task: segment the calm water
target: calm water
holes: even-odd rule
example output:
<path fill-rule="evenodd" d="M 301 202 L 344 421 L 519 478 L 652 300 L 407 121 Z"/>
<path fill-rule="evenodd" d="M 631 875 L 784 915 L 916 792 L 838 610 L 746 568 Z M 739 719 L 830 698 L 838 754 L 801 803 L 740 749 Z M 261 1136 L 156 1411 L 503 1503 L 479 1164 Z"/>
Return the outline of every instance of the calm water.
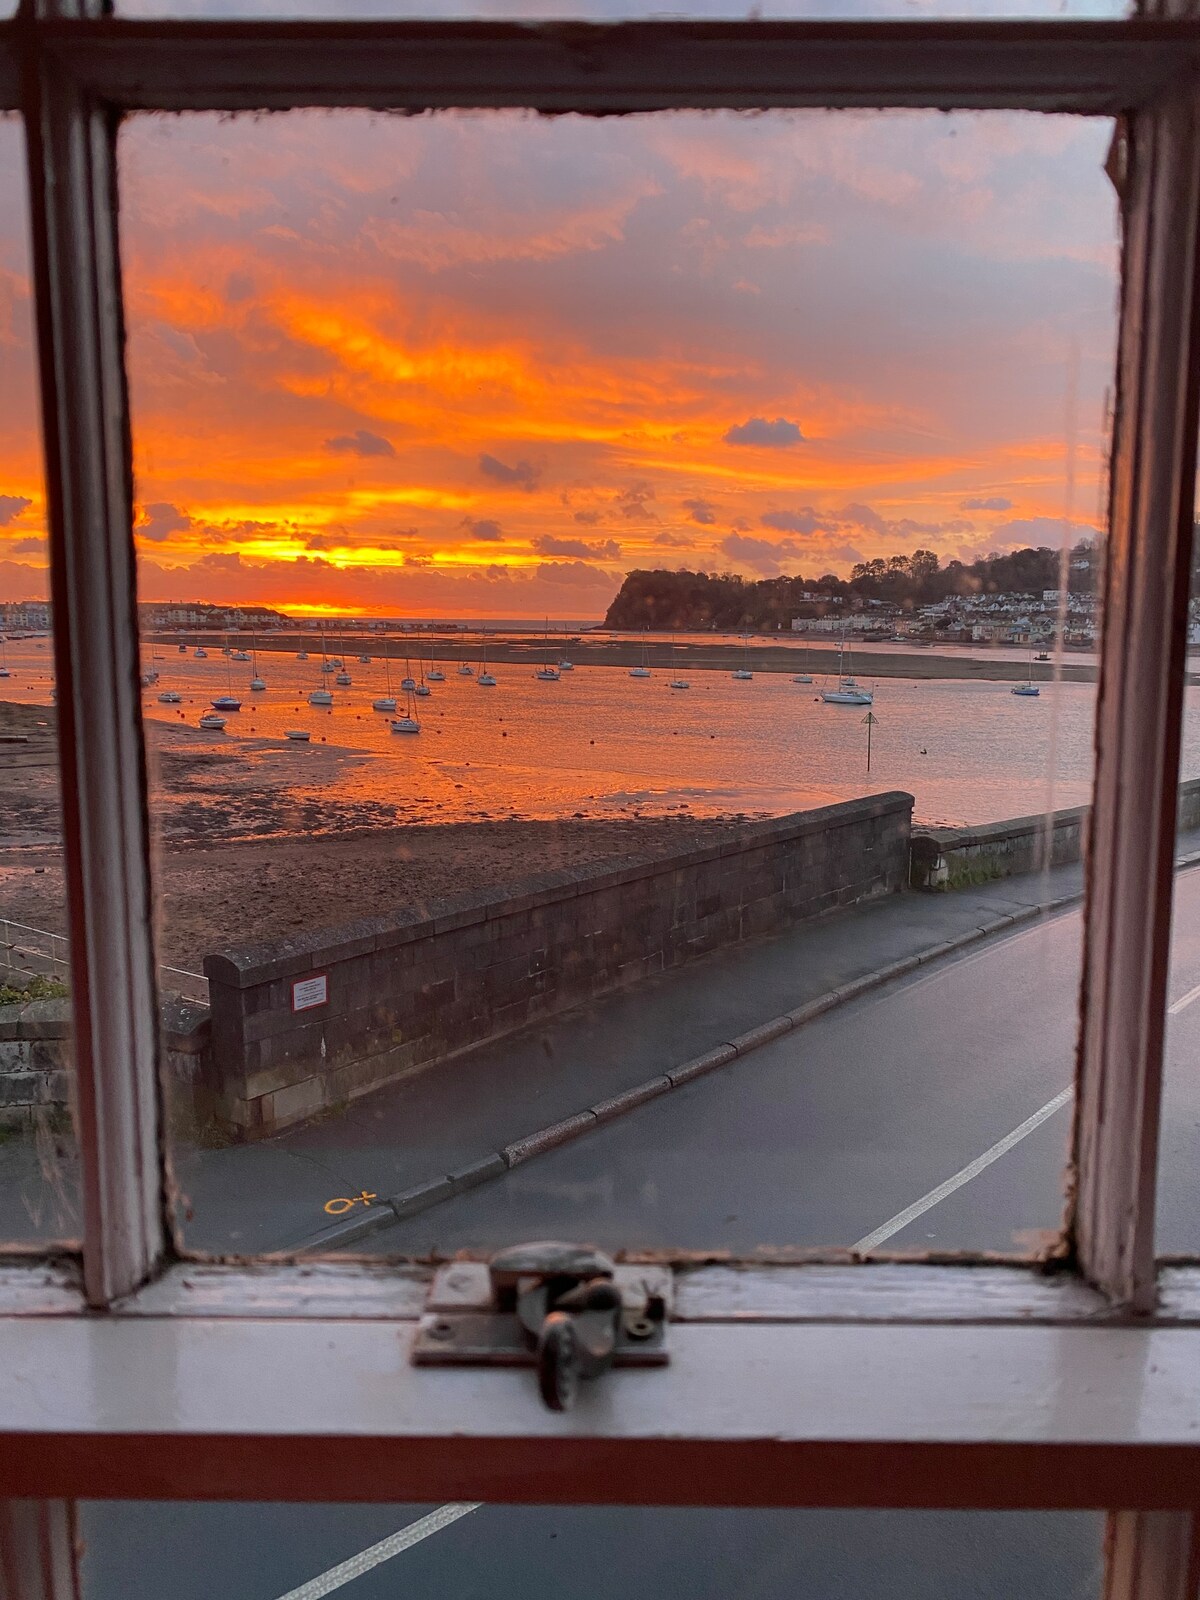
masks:
<path fill-rule="evenodd" d="M 687 670 L 690 690 L 671 691 L 666 670 L 635 681 L 624 668 L 577 667 L 556 683 L 538 683 L 526 665 L 496 665 L 497 688 L 482 688 L 446 662 L 447 680 L 420 702 L 421 736 L 396 736 L 369 702 L 385 692 L 384 663 L 346 663 L 354 684 L 337 689 L 332 711 L 309 707 L 306 695 L 320 682 L 319 664 L 265 651 L 258 660 L 267 691 L 249 692 L 250 664 L 227 662 L 216 645 L 204 662 L 164 647 L 152 664 L 162 676 L 143 701 L 148 718 L 189 726 L 189 737 L 213 748 L 244 749 L 258 767 L 286 749 L 289 778 L 321 741 L 355 752 L 336 788 L 345 800 L 384 799 L 407 817 L 438 821 L 509 816 L 613 815 L 623 811 L 780 812 L 894 787 L 914 793 L 918 818 L 928 822 L 981 822 L 1085 802 L 1089 794 L 1094 686 L 1045 683 L 1039 700 L 1014 697 L 1005 683 L 884 679 L 876 684 L 870 774 L 864 708 L 828 706 L 817 699 L 820 684 L 797 686 L 788 676 L 761 673 L 744 683 L 723 671 Z M 52 681 L 49 640 L 9 644 L 10 678 L 0 685 L 0 698 L 46 703 Z M 199 734 L 197 718 L 231 684 L 244 703 L 223 734 Z M 1200 773 L 1200 689 L 1188 688 L 1184 768 L 1187 777 Z M 275 744 L 290 727 L 311 729 L 313 745 Z M 180 707 L 160 706 L 155 696 L 168 687 L 185 695 Z M 392 684 L 403 709 L 402 663 L 392 662 Z"/>

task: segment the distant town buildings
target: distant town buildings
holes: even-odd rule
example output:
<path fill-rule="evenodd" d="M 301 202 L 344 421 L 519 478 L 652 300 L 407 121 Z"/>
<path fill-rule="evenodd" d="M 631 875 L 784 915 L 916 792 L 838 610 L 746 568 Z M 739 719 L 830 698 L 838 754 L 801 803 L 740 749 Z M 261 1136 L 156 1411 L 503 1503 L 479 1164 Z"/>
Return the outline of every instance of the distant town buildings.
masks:
<path fill-rule="evenodd" d="M 141 627 L 145 630 L 163 630 L 168 629 L 234 631 L 249 629 L 261 632 L 291 625 L 291 618 L 273 608 L 259 605 L 224 606 L 200 602 L 168 603 L 140 603 L 138 608 Z"/>
<path fill-rule="evenodd" d="M 49 601 L 9 601 L 0 603 L 0 627 L 5 633 L 44 632 L 49 631 L 51 610 Z"/>
<path fill-rule="evenodd" d="M 1048 589 L 1030 593 L 998 593 L 968 597 L 953 596 L 911 609 L 885 602 L 859 601 L 821 616 L 794 617 L 791 624 L 793 632 L 840 635 L 844 632 L 870 637 L 898 637 L 925 641 L 1046 647 L 1057 641 L 1061 619 L 1063 642 L 1070 647 L 1094 648 L 1098 643 L 1099 601 L 1093 593 L 1069 593 Z M 1200 642 L 1200 610 L 1195 600 L 1188 642 Z"/>

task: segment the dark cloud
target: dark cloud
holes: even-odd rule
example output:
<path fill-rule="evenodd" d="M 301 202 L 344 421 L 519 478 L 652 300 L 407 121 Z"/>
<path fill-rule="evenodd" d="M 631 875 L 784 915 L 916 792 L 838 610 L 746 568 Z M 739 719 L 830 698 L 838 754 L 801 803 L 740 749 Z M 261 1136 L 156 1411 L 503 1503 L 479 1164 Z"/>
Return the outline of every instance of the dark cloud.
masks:
<path fill-rule="evenodd" d="M 137 526 L 137 532 L 143 537 L 157 542 L 167 539 L 172 533 L 184 531 L 192 526 L 192 518 L 172 503 L 160 502 L 146 505 L 142 509 L 142 517 Z"/>
<path fill-rule="evenodd" d="M 736 445 L 771 446 L 788 446 L 801 441 L 804 437 L 798 424 L 781 417 L 770 420 L 763 417 L 752 417 L 742 424 L 732 425 L 723 436 L 724 442 Z"/>
<path fill-rule="evenodd" d="M 720 542 L 719 549 L 736 565 L 747 567 L 764 577 L 781 576 L 784 562 L 854 562 L 862 559 L 860 552 L 847 544 L 804 543 L 792 538 L 769 540 L 732 532 Z"/>
<path fill-rule="evenodd" d="M 526 492 L 531 492 L 537 487 L 541 470 L 528 461 L 519 460 L 512 467 L 488 453 L 482 453 L 479 457 L 479 468 L 484 475 L 500 483 L 518 486 Z"/>
<path fill-rule="evenodd" d="M 769 512 L 762 515 L 760 521 L 764 526 L 786 532 L 808 535 L 815 533 L 836 531 L 841 525 L 838 520 L 809 506 L 795 511 L 785 511 Z M 749 541 L 755 543 L 762 541 Z"/>
<path fill-rule="evenodd" d="M 616 561 L 620 558 L 621 548 L 617 541 L 610 539 L 596 545 L 592 545 L 581 539 L 560 538 L 553 535 L 539 535 L 532 540 L 533 548 L 540 554 L 557 557 L 572 557 L 584 560 Z"/>
<path fill-rule="evenodd" d="M 591 526 L 597 526 L 602 520 L 603 513 L 598 510 L 579 510 L 574 512 L 574 520 L 582 525 Z"/>
<path fill-rule="evenodd" d="M 655 545 L 676 548 L 691 548 L 693 541 L 689 538 L 664 531 L 656 535 L 653 541 Z"/>
<path fill-rule="evenodd" d="M 855 503 L 845 507 L 840 514 L 845 521 L 853 525 L 884 535 L 890 531 L 886 521 L 879 513 L 869 506 Z"/>
<path fill-rule="evenodd" d="M 17 495 L 0 494 L 0 526 L 6 526 L 10 523 L 32 504 L 31 498 Z"/>
<path fill-rule="evenodd" d="M 716 520 L 716 510 L 710 502 L 700 498 L 684 499 L 681 503 L 684 509 L 689 512 L 691 521 L 701 525 L 712 525 Z"/>
<path fill-rule="evenodd" d="M 1011 509 L 1013 503 L 1010 499 L 1000 496 L 991 497 L 970 497 L 960 502 L 960 510 L 967 511 L 977 511 L 981 510 L 1000 511 Z"/>
<path fill-rule="evenodd" d="M 430 555 L 410 554 L 406 554 L 404 558 L 404 567 L 428 568 L 433 566 L 433 559 Z"/>
<path fill-rule="evenodd" d="M 312 551 L 323 551 L 329 548 L 329 542 L 324 535 L 316 534 L 308 537 L 306 541 L 306 549 Z"/>
<path fill-rule="evenodd" d="M 31 537 L 18 540 L 8 548 L 13 555 L 44 555 L 47 548 L 47 540 L 40 538 Z"/>
<path fill-rule="evenodd" d="M 543 562 L 537 569 L 536 576 L 539 581 L 577 588 L 598 588 L 611 592 L 614 582 L 606 573 L 584 561 Z"/>
<path fill-rule="evenodd" d="M 1012 547 L 1024 544 L 1038 546 L 1060 547 L 1064 541 L 1073 544 L 1082 538 L 1100 539 L 1101 535 L 1095 526 L 1084 524 L 1065 524 L 1062 518 L 1045 516 L 1010 520 L 996 524 L 989 530 L 988 537 L 992 542 L 999 540 Z"/>
<path fill-rule="evenodd" d="M 732 561 L 739 565 L 748 567 L 764 576 L 778 576 L 781 571 L 781 560 L 789 558 L 794 558 L 805 552 L 792 538 L 774 541 L 733 533 L 720 540 L 719 549 Z"/>
<path fill-rule="evenodd" d="M 652 485 L 644 480 L 630 485 L 615 496 L 613 502 L 620 515 L 627 520 L 658 520 L 656 513 L 650 509 L 649 503 L 656 498 L 655 491 Z"/>
<path fill-rule="evenodd" d="M 353 455 L 361 458 L 382 457 L 394 457 L 396 453 L 390 441 L 383 437 L 363 429 L 357 429 L 354 434 L 337 436 L 324 441 L 324 449 L 332 453 Z"/>
<path fill-rule="evenodd" d="M 460 525 L 476 540 L 487 542 L 500 542 L 504 539 L 500 523 L 493 519 L 478 519 L 464 518 Z"/>

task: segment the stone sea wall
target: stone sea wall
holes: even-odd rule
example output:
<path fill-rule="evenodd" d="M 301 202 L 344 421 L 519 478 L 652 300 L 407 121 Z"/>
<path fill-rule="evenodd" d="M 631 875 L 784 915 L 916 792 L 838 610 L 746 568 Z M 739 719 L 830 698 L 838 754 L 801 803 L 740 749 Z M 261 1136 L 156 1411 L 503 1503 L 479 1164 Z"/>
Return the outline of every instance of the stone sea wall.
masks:
<path fill-rule="evenodd" d="M 1082 860 L 1091 808 L 1076 807 L 963 829 L 919 829 L 912 835 L 911 887 L 926 890 L 948 890 Z M 1200 827 L 1200 780 L 1190 780 L 1180 785 L 1177 827 L 1183 833 Z"/>
<path fill-rule="evenodd" d="M 805 918 L 904 888 L 908 873 L 912 796 L 887 793 L 745 826 L 720 842 L 670 856 L 647 856 L 549 874 L 500 899 L 481 894 L 252 948 L 209 955 L 203 964 L 210 986 L 213 1107 L 218 1126 L 239 1139 L 255 1139 L 347 1102 L 424 1065 L 734 943 L 774 932 Z"/>

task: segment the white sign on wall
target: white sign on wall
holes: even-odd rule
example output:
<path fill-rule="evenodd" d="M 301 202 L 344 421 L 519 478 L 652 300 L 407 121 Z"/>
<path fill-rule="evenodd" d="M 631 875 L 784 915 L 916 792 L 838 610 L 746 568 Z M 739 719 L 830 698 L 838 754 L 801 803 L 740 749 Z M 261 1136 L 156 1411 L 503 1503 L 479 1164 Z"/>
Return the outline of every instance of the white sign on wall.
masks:
<path fill-rule="evenodd" d="M 292 988 L 292 1011 L 296 1012 L 326 1004 L 328 999 L 327 973 L 294 982 Z"/>

